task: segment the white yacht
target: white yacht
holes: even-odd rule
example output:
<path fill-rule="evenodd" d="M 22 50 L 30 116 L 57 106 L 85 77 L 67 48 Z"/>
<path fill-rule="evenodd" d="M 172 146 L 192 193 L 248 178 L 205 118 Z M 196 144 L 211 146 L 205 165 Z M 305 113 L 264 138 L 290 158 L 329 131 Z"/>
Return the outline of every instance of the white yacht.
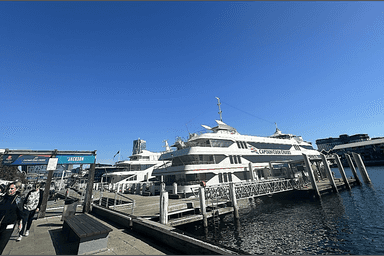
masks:
<path fill-rule="evenodd" d="M 144 182 L 148 181 L 154 178 L 152 172 L 154 168 L 164 164 L 164 161 L 159 160 L 161 153 L 157 153 L 146 150 L 146 141 L 139 139 L 133 141 L 133 151 L 131 156 L 129 156 L 129 160 L 125 160 L 116 162 L 113 171 L 114 172 L 107 172 L 102 175 L 102 181 L 115 184 L 124 184 Z"/>
<path fill-rule="evenodd" d="M 201 125 L 207 130 L 201 134 L 191 134 L 186 142 L 179 138 L 172 147 L 176 147 L 176 150 L 162 154 L 159 160 L 168 161 L 168 163 L 154 169 L 153 175 L 166 184 L 166 190 L 173 191 L 173 184 L 177 183 L 177 193 L 181 194 L 190 193 L 198 187 L 202 180 L 208 185 L 213 185 L 228 182 L 239 182 L 251 179 L 251 175 L 258 180 L 265 179 L 275 176 L 286 177 L 291 175 L 288 173 L 288 168 L 280 168 L 281 173 L 274 173 L 270 171 L 274 169 L 272 163 L 294 160 L 303 160 L 303 153 L 311 157 L 319 157 L 320 153 L 312 147 L 312 144 L 303 140 L 301 136 L 295 136 L 291 134 L 284 134 L 276 127 L 276 132 L 272 135 L 267 137 L 244 135 L 238 133 L 236 129 L 226 124 L 220 120 L 216 120 L 217 126 L 212 128 L 205 125 Z M 250 165 L 253 173 L 249 172 Z"/>

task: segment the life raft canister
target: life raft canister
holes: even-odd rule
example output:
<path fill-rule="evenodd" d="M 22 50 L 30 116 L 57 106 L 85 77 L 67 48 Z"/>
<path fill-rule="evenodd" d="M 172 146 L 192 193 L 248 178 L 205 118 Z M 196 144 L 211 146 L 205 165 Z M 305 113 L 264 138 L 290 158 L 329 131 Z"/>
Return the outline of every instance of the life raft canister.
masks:
<path fill-rule="evenodd" d="M 200 186 L 205 187 L 206 187 L 206 182 L 205 181 L 201 181 L 200 184 Z"/>

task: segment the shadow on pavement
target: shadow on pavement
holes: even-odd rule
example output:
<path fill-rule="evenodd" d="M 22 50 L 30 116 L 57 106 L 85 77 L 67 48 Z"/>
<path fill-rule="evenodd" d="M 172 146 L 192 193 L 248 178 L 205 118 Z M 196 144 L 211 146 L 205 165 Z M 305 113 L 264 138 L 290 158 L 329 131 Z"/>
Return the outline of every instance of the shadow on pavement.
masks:
<path fill-rule="evenodd" d="M 11 229 L 6 229 L 1 233 L 0 234 L 0 253 L 2 256 L 3 251 L 7 244 L 10 239 L 13 232 L 13 228 Z"/>
<path fill-rule="evenodd" d="M 66 236 L 65 238 L 62 233 L 62 229 L 60 228 L 61 229 L 49 230 L 49 231 L 53 244 L 53 245 L 55 249 L 56 255 L 76 255 L 77 253 L 78 242 L 67 242 Z"/>

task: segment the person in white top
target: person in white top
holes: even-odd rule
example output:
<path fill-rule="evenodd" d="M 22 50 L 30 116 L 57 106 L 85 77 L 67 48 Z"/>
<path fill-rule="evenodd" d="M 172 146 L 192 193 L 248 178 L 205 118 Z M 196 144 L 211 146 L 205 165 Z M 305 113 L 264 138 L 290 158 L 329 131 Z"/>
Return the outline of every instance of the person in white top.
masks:
<path fill-rule="evenodd" d="M 28 236 L 29 234 L 29 230 L 31 226 L 35 213 L 38 212 L 42 202 L 43 194 L 44 193 L 40 188 L 40 184 L 35 184 L 33 189 L 29 192 L 25 198 L 23 208 L 23 210 L 21 214 L 22 222 L 22 227 L 20 231 L 19 232 L 19 236 L 16 241 L 20 241 L 22 238 L 22 236 Z"/>

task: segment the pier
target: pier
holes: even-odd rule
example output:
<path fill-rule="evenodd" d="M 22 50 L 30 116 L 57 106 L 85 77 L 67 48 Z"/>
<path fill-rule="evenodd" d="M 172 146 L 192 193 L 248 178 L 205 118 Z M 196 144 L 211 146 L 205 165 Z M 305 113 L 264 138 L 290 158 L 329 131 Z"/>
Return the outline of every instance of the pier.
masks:
<path fill-rule="evenodd" d="M 140 194 L 140 190 L 135 190 L 136 194 L 121 193 L 118 189 L 104 190 L 104 187 L 97 184 L 91 184 L 93 189 L 89 189 L 89 185 L 60 191 L 57 194 L 59 200 L 49 202 L 43 218 L 35 221 L 34 230 L 42 230 L 45 224 L 37 224 L 44 220 L 48 223 L 50 236 L 62 228 L 62 217 L 66 214 L 78 214 L 85 211 L 89 206 L 89 214 L 109 226 L 117 225 L 119 231 L 112 231 L 110 237 L 116 240 L 122 230 L 128 230 L 130 234 L 144 240 L 148 238 L 156 241 L 158 248 L 172 248 L 173 252 L 179 252 L 187 254 L 238 254 L 237 252 L 225 249 L 190 237 L 179 231 L 177 227 L 184 224 L 199 222 L 206 228 L 209 218 L 216 222 L 219 217 L 228 214 L 233 214 L 235 219 L 239 219 L 239 209 L 248 205 L 250 200 L 280 195 L 293 200 L 300 198 L 309 198 L 313 200 L 332 193 L 338 193 L 343 190 L 348 190 L 361 183 L 351 159 L 350 164 L 354 177 L 347 178 L 343 168 L 339 163 L 336 156 L 316 158 L 310 158 L 303 155 L 303 166 L 308 174 L 299 177 L 281 178 L 271 178 L 260 180 L 252 179 L 248 181 L 239 183 L 226 183 L 214 186 L 207 186 L 201 185 L 196 195 L 189 198 L 183 198 L 175 197 L 163 190 L 160 195 L 152 196 Z M 16 229 L 14 229 L 11 238 L 6 245 L 4 250 L 4 254 L 21 254 L 16 248 L 23 242 L 15 243 Z M 353 156 L 364 182 L 370 183 L 369 176 L 358 156 Z M 329 160 L 336 161 L 342 178 L 335 178 L 328 165 Z M 109 251 L 117 244 L 109 239 L 108 246 Z M 55 254 L 60 254 L 57 243 L 50 246 L 55 248 Z M 161 249 L 154 254 L 159 254 L 167 250 Z M 298 161 L 289 163 L 290 168 Z M 87 204 L 88 197 L 92 201 Z M 103 254 L 101 251 L 93 254 Z M 76 199 L 71 202 L 67 199 Z M 52 232 L 51 227 L 56 227 Z M 87 194 L 90 190 L 91 194 Z"/>
<path fill-rule="evenodd" d="M 203 226 L 207 226 L 208 219 L 217 217 L 223 215 L 233 213 L 235 218 L 239 218 L 238 211 L 244 201 L 258 198 L 271 197 L 279 194 L 287 197 L 293 200 L 297 198 L 308 198 L 315 199 L 331 193 L 338 193 L 343 190 L 350 190 L 352 186 L 360 185 L 361 183 L 352 162 L 350 164 L 354 177 L 347 178 L 344 170 L 339 161 L 337 156 L 327 156 L 321 155 L 321 158 L 310 158 L 303 154 L 303 161 L 292 161 L 288 163 L 291 169 L 296 164 L 301 164 L 307 173 L 299 178 L 295 177 L 287 178 L 271 178 L 260 180 L 255 179 L 239 183 L 225 183 L 213 186 L 201 186 L 194 198 L 181 198 L 173 196 L 164 190 L 159 196 L 143 196 L 139 194 L 123 194 L 116 192 L 108 192 L 103 194 L 99 192 L 100 197 L 94 201 L 94 205 L 104 206 L 109 209 L 125 214 L 133 219 L 138 218 L 149 220 L 173 227 L 190 223 L 202 221 Z M 329 160 L 338 162 L 338 169 L 342 178 L 334 179 L 334 174 L 329 167 Z M 369 182 L 369 177 L 364 169 L 362 161 L 356 156 L 354 156 L 364 181 Z M 135 192 L 140 192 L 140 190 L 135 190 Z"/>

